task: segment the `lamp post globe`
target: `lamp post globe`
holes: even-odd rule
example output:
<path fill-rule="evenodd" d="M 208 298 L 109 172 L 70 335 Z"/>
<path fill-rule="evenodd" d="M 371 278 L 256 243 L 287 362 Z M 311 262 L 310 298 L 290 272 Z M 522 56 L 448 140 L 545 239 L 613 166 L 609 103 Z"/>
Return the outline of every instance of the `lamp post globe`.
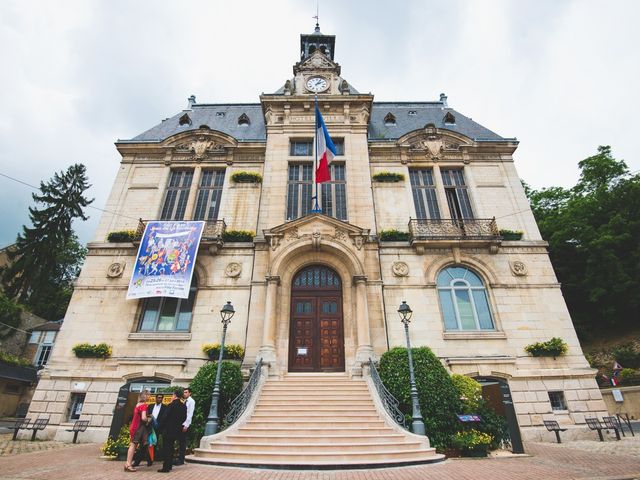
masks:
<path fill-rule="evenodd" d="M 220 394 L 220 387 L 221 369 L 227 328 L 231 320 L 235 313 L 233 306 L 229 300 L 220 310 L 221 322 L 223 325 L 223 329 L 217 366 L 215 381 L 213 391 L 211 405 L 205 426 L 204 435 L 206 436 L 215 434 L 218 430 L 219 419 L 218 410 L 218 406 Z"/>
<path fill-rule="evenodd" d="M 416 386 L 412 354 L 408 327 L 413 313 L 409 305 L 404 300 L 398 309 L 398 313 L 404 326 L 408 356 L 410 379 L 410 391 L 412 403 L 412 433 L 419 435 L 426 435 L 425 427 L 421 413 L 417 388 Z"/>

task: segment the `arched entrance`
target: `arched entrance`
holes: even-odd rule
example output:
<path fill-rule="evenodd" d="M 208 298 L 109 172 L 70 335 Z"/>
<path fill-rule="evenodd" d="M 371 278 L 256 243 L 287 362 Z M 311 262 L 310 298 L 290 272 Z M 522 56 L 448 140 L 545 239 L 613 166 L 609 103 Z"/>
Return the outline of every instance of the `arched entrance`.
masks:
<path fill-rule="evenodd" d="M 291 294 L 289 352 L 289 372 L 341 372 L 345 370 L 343 306 L 342 297 L 342 282 L 339 276 L 334 270 L 322 265 L 312 265 L 301 270 L 293 277 Z"/>

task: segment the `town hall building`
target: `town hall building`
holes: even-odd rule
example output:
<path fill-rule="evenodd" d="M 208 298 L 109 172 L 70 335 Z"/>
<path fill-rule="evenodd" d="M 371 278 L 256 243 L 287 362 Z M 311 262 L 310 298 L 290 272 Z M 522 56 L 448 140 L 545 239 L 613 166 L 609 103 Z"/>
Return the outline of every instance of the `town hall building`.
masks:
<path fill-rule="evenodd" d="M 542 420 L 553 419 L 577 432 L 585 429 L 585 417 L 604 415 L 607 409 L 582 351 L 556 277 L 514 165 L 517 140 L 497 134 L 452 107 L 443 93 L 437 100 L 405 102 L 376 101 L 366 85 L 352 85 L 336 60 L 336 40 L 316 30 L 300 37 L 300 57 L 293 67 L 293 75 L 272 93 L 261 94 L 258 103 L 200 104 L 193 95 L 184 109 L 133 138 L 116 142 L 120 166 L 55 346 L 31 403 L 30 417 L 49 415 L 48 437 L 63 439 L 75 413 L 91 422 L 84 440 L 103 441 L 116 423 L 121 399 L 143 388 L 188 384 L 207 359 L 201 345 L 218 342 L 222 333 L 219 311 L 230 300 L 236 311 L 227 331 L 227 342 L 242 345 L 246 351 L 243 366 L 247 370 L 261 357 L 271 380 L 320 378 L 367 383 L 369 361 L 406 342 L 397 309 L 405 300 L 413 311 L 410 332 L 412 346 L 429 346 L 450 372 L 468 375 L 495 390 L 523 439 L 548 439 Z M 135 229 L 151 220 L 200 220 L 205 222 L 189 298 L 125 299 L 138 244 L 106 241 L 110 232 Z M 338 152 L 330 166 L 331 180 L 318 186 L 319 212 L 313 212 L 315 98 Z M 559 336 L 569 345 L 567 354 L 554 358 L 530 356 L 523 347 Z M 77 358 L 71 350 L 76 343 L 103 343 L 113 346 L 110 359 Z M 253 241 L 229 241 L 224 232 L 252 231 Z M 510 238 L 504 229 L 522 233 Z M 348 404 L 340 415 L 349 415 Z"/>

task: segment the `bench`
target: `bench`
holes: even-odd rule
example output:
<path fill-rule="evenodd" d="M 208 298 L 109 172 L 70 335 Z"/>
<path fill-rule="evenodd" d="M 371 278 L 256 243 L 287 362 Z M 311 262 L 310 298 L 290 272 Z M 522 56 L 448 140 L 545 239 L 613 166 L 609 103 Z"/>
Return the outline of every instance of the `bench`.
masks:
<path fill-rule="evenodd" d="M 28 418 L 23 418 L 25 419 L 20 419 L 16 420 L 16 421 L 13 428 L 14 429 L 14 433 L 12 439 L 14 441 L 16 441 L 19 430 L 24 429 L 29 429 L 30 419 Z"/>
<path fill-rule="evenodd" d="M 603 421 L 607 429 L 613 429 L 615 433 L 616 437 L 616 440 L 621 440 L 620 434 L 621 426 L 621 425 L 617 418 L 612 416 L 605 416 L 604 418 L 603 416 Z"/>
<path fill-rule="evenodd" d="M 561 443 L 560 432 L 563 432 L 568 430 L 565 428 L 561 428 L 556 420 L 544 420 L 543 422 L 548 431 L 551 431 L 555 433 L 557 441 L 557 443 Z"/>
<path fill-rule="evenodd" d="M 38 430 L 43 430 L 47 427 L 49 420 L 48 418 L 39 418 L 35 420 L 35 421 L 31 426 L 26 428 L 33 431 L 31 439 L 31 441 L 34 441 Z"/>
<path fill-rule="evenodd" d="M 74 424 L 72 428 L 65 431 L 69 432 L 73 432 L 74 434 L 73 441 L 74 445 L 77 441 L 78 434 L 85 431 L 89 425 L 89 421 L 87 420 L 77 420 Z"/>
<path fill-rule="evenodd" d="M 617 413 L 616 416 L 621 425 L 621 431 L 624 437 L 625 435 L 626 437 L 624 430 L 624 424 L 626 424 L 632 436 L 635 436 L 631 422 L 628 413 L 624 413 L 624 414 Z"/>
<path fill-rule="evenodd" d="M 600 441 L 604 442 L 604 439 L 602 433 L 602 429 L 606 429 L 597 418 L 585 418 L 585 420 L 590 430 L 597 430 L 599 437 Z"/>

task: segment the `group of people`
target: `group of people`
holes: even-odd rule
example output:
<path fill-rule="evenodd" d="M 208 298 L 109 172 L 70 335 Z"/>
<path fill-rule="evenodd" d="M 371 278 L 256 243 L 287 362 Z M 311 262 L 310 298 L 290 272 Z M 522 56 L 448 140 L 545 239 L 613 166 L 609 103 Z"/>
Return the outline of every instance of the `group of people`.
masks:
<path fill-rule="evenodd" d="M 164 473 L 170 472 L 173 466 L 184 464 L 188 433 L 190 428 L 196 403 L 191 396 L 191 392 L 189 388 L 175 390 L 168 405 L 163 405 L 163 395 L 156 395 L 155 404 L 147 404 L 149 394 L 146 390 L 140 393 L 134 412 L 130 428 L 131 440 L 124 469 L 127 472 L 134 472 L 142 460 L 146 459 L 148 467 L 154 463 L 149 455 L 149 439 L 153 434 L 162 435 L 163 443 L 162 453 L 163 467 L 157 471 Z M 178 457 L 174 461 L 174 451 L 176 440 L 179 444 Z"/>

